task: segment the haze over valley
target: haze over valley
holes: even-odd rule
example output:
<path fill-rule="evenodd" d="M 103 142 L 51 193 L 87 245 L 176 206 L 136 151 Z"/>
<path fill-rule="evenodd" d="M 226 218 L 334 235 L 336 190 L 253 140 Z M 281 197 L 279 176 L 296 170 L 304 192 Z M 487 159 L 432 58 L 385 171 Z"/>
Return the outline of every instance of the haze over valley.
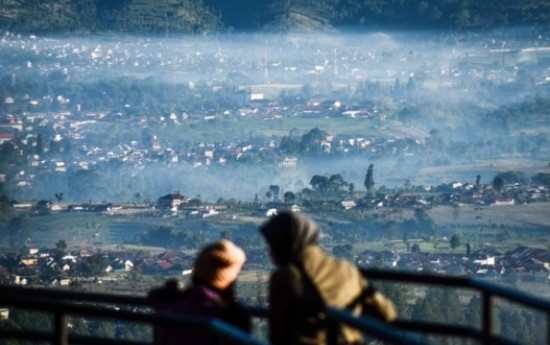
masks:
<path fill-rule="evenodd" d="M 235 290 L 243 304 L 267 308 L 268 277 L 273 267 L 257 227 L 283 209 L 306 213 L 320 225 L 322 250 L 362 267 L 477 278 L 548 299 L 550 275 L 550 68 L 549 1 L 512 1 L 366 0 L 362 1 L 132 0 L 86 0 L 0 1 L 0 285 L 60 288 L 142 296 L 169 277 L 186 286 L 198 248 L 223 237 L 243 248 L 247 258 Z M 412 285 L 404 282 L 375 282 L 398 306 L 400 320 L 444 320 L 451 326 L 473 326 L 476 332 L 483 329 L 480 309 L 487 304 L 471 292 Z M 548 344 L 548 319 L 499 300 L 492 305 L 499 335 L 522 344 Z M 75 317 L 70 314 L 71 333 L 138 341 L 152 340 L 152 328 Z M 26 330 L 45 323 L 49 317 L 10 309 L 0 307 L 0 332 L 6 326 Z M 267 338 L 261 324 L 253 336 Z"/>
<path fill-rule="evenodd" d="M 207 37 L 179 36 L 166 38 L 121 36 L 91 37 L 45 37 L 5 33 L 1 42 L 3 80 L 1 92 L 4 131 L 25 133 L 23 140 L 15 142 L 29 166 L 6 176 L 20 185 L 11 194 L 23 199 L 49 199 L 62 192 L 67 201 L 131 201 L 137 192 L 145 200 L 175 190 L 215 202 L 218 198 L 252 200 L 258 192 L 262 196 L 269 185 L 276 184 L 293 193 L 307 187 L 312 176 L 339 174 L 361 187 L 368 164 L 376 164 L 376 186 L 402 187 L 406 181 L 415 185 L 435 185 L 454 181 L 473 182 L 479 173 L 487 183 L 500 171 L 521 170 L 527 177 L 548 172 L 548 126 L 549 44 L 547 35 L 526 29 L 462 35 L 433 32 L 389 32 L 324 34 L 292 33 L 283 35 L 223 34 Z M 291 167 L 280 165 L 287 158 L 295 159 Z M 83 184 L 78 175 L 93 174 Z M 63 164 L 63 172 L 55 172 L 55 166 Z M 41 141 L 38 153 L 37 138 Z"/>

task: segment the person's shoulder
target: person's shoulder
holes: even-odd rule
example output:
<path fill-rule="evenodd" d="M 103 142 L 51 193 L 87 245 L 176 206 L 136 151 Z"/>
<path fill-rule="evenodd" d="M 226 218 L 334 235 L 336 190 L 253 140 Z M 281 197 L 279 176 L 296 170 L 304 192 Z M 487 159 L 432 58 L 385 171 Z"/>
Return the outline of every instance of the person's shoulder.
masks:
<path fill-rule="evenodd" d="M 348 282 L 362 280 L 361 274 L 356 265 L 347 260 L 335 257 L 327 253 L 321 248 L 317 246 L 309 246 L 304 251 L 302 255 L 302 263 L 305 270 L 313 277 L 332 277 L 331 279 L 339 280 Z"/>

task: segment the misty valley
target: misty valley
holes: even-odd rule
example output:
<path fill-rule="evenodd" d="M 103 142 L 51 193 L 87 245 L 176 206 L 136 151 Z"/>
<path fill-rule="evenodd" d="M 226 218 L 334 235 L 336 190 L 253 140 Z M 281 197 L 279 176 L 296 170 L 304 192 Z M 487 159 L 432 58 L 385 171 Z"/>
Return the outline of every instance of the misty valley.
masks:
<path fill-rule="evenodd" d="M 250 305 L 265 305 L 267 278 L 272 266 L 257 228 L 274 212 L 290 209 L 308 214 L 321 225 L 323 248 L 360 266 L 476 277 L 549 298 L 550 264 L 550 36 L 544 30 L 522 29 L 455 33 L 422 31 L 354 33 L 220 34 L 205 36 L 48 36 L 2 33 L 0 40 L 0 279 L 3 284 L 68 287 L 75 289 L 143 295 L 162 280 L 174 276 L 189 284 L 188 270 L 198 249 L 214 239 L 229 238 L 246 251 L 247 259 L 238 288 L 240 298 Z M 397 284 L 386 287 L 405 317 L 428 318 L 426 300 L 433 297 L 429 290 Z M 475 319 L 470 310 L 481 303 L 467 292 L 442 296 L 464 307 L 447 320 L 465 324 Z M 512 338 L 524 339 L 530 333 L 530 344 L 544 343 L 533 329 L 549 327 L 537 318 Z M 516 311 L 503 303 L 498 323 L 510 334 Z M 151 337 L 150 332 L 127 327 L 126 338 Z M 20 312 L 20 324 L 29 316 Z"/>

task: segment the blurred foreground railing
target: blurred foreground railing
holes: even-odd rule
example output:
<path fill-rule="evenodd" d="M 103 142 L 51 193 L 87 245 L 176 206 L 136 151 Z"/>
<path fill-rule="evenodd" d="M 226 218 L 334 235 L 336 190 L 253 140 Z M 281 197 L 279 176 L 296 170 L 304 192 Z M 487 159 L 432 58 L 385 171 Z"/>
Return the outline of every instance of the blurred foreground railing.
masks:
<path fill-rule="evenodd" d="M 73 344 L 140 345 L 151 344 L 151 341 L 135 341 L 70 334 L 67 321 L 69 316 L 82 316 L 117 320 L 154 326 L 158 325 L 178 327 L 190 327 L 198 331 L 210 332 L 224 338 L 229 338 L 240 344 L 260 345 L 265 343 L 217 319 L 203 317 L 153 313 L 146 303 L 145 298 L 111 294 L 81 292 L 69 290 L 38 288 L 25 288 L 10 286 L 0 286 L 0 306 L 48 312 L 53 315 L 52 331 L 16 330 L 0 329 L 0 339 L 15 339 L 59 345 Z M 361 330 L 370 337 L 398 345 L 418 345 L 427 343 L 418 335 L 426 334 L 456 337 L 473 340 L 482 344 L 521 344 L 494 334 L 492 326 L 494 317 L 493 302 L 494 298 L 501 298 L 545 313 L 548 325 L 547 338 L 550 342 L 550 301 L 502 287 L 496 284 L 465 277 L 453 277 L 402 272 L 374 270 L 364 270 L 369 279 L 382 280 L 470 289 L 480 294 L 482 299 L 481 322 L 480 328 L 465 326 L 407 320 L 400 320 L 390 325 L 368 317 L 360 318 L 353 317 L 349 312 L 327 307 L 328 320 L 333 324 L 346 323 Z M 267 317 L 267 309 L 248 307 L 248 311 L 253 317 L 262 319 Z"/>
<path fill-rule="evenodd" d="M 546 343 L 550 345 L 550 300 L 536 297 L 523 292 L 506 288 L 498 284 L 475 278 L 465 277 L 458 277 L 398 271 L 391 271 L 372 269 L 362 269 L 364 275 L 373 280 L 384 280 L 405 283 L 414 283 L 424 285 L 436 285 L 451 288 L 469 289 L 480 294 L 481 300 L 481 330 L 472 327 L 446 324 L 435 322 L 425 322 L 409 320 L 398 320 L 394 325 L 400 328 L 412 332 L 457 337 L 475 340 L 482 344 L 521 344 L 494 334 L 493 328 L 495 315 L 493 305 L 495 298 L 500 298 L 509 302 L 513 302 L 528 308 L 542 312 L 546 315 Z"/>

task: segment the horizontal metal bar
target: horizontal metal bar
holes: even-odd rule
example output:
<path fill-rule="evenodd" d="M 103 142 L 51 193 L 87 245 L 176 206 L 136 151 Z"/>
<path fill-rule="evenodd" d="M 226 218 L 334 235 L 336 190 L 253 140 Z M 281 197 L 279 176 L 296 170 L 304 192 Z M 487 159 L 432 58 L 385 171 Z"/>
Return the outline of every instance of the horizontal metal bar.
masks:
<path fill-rule="evenodd" d="M 26 288 L 10 286 L 0 286 L 0 305 L 11 306 L 19 308 L 83 315 L 139 322 L 155 325 L 161 324 L 167 327 L 195 327 L 216 332 L 247 344 L 260 344 L 257 340 L 250 338 L 247 333 L 240 334 L 238 329 L 234 335 L 235 329 L 221 321 L 191 316 L 153 313 L 144 296 L 134 296 L 40 288 Z M 427 285 L 437 285 L 467 288 L 499 297 L 546 313 L 550 317 L 550 301 L 506 288 L 491 282 L 465 277 L 454 277 L 403 271 L 385 271 L 374 269 L 361 269 L 369 279 L 377 279 Z M 516 343 L 491 334 L 485 334 L 474 328 L 451 325 L 447 325 L 399 320 L 390 326 L 375 319 L 356 318 L 351 315 L 342 315 L 340 310 L 327 311 L 330 318 L 360 329 L 387 341 L 392 341 L 399 345 L 400 340 L 391 336 L 407 331 L 458 336 L 493 343 L 512 345 Z M 52 339 L 52 335 L 33 332 L 0 331 L 0 335 L 18 337 L 24 333 L 28 333 L 26 339 L 43 336 L 42 340 Z M 266 308 L 246 307 L 248 313 L 253 317 L 266 318 L 268 312 Z M 82 336 L 80 342 L 84 344 L 93 343 Z M 413 344 L 414 339 L 407 337 L 406 344 Z M 123 344 L 114 339 L 112 344 Z M 114 310 L 115 306 L 122 306 L 120 310 Z M 124 310 L 129 308 L 135 311 Z"/>
<path fill-rule="evenodd" d="M 258 345 L 263 343 L 259 342 L 246 333 L 218 319 L 201 316 L 191 315 L 183 315 L 175 313 L 156 313 L 121 310 L 85 304 L 78 304 L 70 303 L 63 299 L 60 301 L 55 301 L 50 299 L 46 301 L 40 299 L 32 300 L 29 295 L 22 298 L 19 296 L 4 296 L 0 295 L 0 302 L 4 305 L 51 312 L 60 312 L 71 315 L 73 314 L 115 319 L 136 322 L 147 323 L 153 325 L 162 325 L 163 327 L 186 328 L 193 328 L 206 331 L 213 331 L 220 335 L 237 341 L 242 344 Z"/>
<path fill-rule="evenodd" d="M 545 312 L 550 314 L 550 302 L 549 300 L 529 295 L 519 291 L 509 289 L 495 283 L 490 282 L 468 277 L 455 277 L 421 273 L 398 271 L 386 271 L 375 269 L 369 269 L 361 268 L 361 270 L 367 278 L 393 281 L 397 281 L 403 283 L 417 283 L 425 285 L 439 285 L 453 287 L 460 287 L 472 289 L 482 292 L 487 292 L 495 296 L 519 303 L 525 306 Z"/>
<path fill-rule="evenodd" d="M 210 320 L 210 328 L 220 334 L 223 334 L 225 337 L 238 342 L 241 344 L 260 345 L 265 345 L 265 343 L 255 340 L 239 329 L 225 322 L 223 322 L 215 318 Z"/>
<path fill-rule="evenodd" d="M 384 341 L 387 341 L 393 344 L 400 345 L 424 345 L 426 344 L 408 335 L 402 335 L 403 330 L 383 322 L 370 317 L 357 318 L 349 310 L 343 310 L 327 307 L 326 311 L 328 318 L 339 322 L 343 322 L 364 332 L 367 334 L 372 335 Z"/>
<path fill-rule="evenodd" d="M 466 277 L 454 277 L 412 272 L 398 271 L 387 271 L 375 269 L 368 269 L 362 268 L 362 270 L 369 279 L 378 279 L 403 282 L 408 283 L 417 283 L 427 285 L 439 285 L 468 288 L 480 291 L 487 291 L 494 295 L 511 300 L 524 305 L 550 313 L 550 301 L 503 287 L 497 284 L 477 279 Z M 121 305 L 147 306 L 147 302 L 144 296 L 138 296 L 118 295 L 105 293 L 81 292 L 60 289 L 30 288 L 25 288 L 9 286 L 0 286 L 0 296 L 8 296 L 16 294 L 19 296 L 27 296 L 33 298 L 61 299 Z"/>
<path fill-rule="evenodd" d="M 485 291 L 490 293 L 495 296 L 503 298 L 513 302 L 539 310 L 545 312 L 550 315 L 550 300 L 536 297 L 528 294 L 521 291 L 512 290 L 496 284 L 489 282 L 481 280 L 471 280 L 471 287 L 481 291 Z"/>
<path fill-rule="evenodd" d="M 377 279 L 394 281 L 398 281 L 404 283 L 416 283 L 428 285 L 444 285 L 464 287 L 466 288 L 470 287 L 470 282 L 471 278 L 466 277 L 450 276 L 412 272 L 402 271 L 394 271 L 374 269 L 360 268 L 361 272 L 369 279 Z"/>

